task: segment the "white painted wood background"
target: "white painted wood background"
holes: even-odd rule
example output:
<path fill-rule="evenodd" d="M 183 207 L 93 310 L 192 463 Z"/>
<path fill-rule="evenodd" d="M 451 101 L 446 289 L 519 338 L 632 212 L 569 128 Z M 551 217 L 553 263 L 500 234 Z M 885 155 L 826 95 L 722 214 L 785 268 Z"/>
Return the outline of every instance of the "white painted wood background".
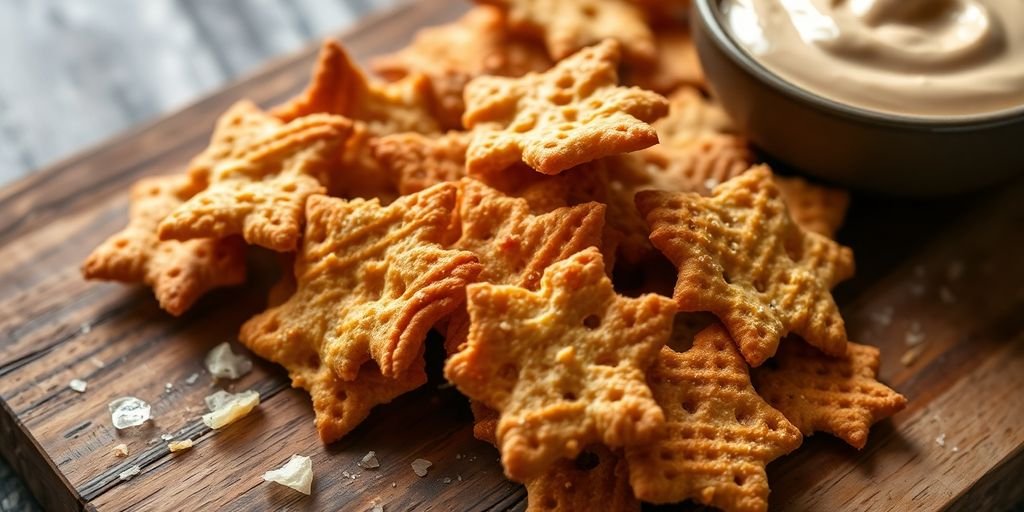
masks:
<path fill-rule="evenodd" d="M 99 142 L 135 125 L 176 109 L 241 75 L 252 71 L 269 58 L 297 50 L 323 36 L 338 32 L 373 10 L 386 8 L 398 0 L 0 0 L 0 186 Z M 0 512 L 37 512 L 38 506 L 5 462 L 0 458 Z"/>

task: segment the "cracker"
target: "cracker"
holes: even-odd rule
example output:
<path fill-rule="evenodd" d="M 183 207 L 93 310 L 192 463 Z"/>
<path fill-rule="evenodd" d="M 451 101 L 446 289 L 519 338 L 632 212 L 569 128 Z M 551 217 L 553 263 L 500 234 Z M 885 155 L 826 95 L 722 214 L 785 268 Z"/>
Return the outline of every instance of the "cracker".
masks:
<path fill-rule="evenodd" d="M 589 247 L 600 246 L 604 222 L 605 205 L 593 202 L 571 207 L 559 208 L 541 215 L 532 215 L 527 200 L 510 197 L 475 180 L 464 180 L 458 209 L 462 235 L 452 247 L 477 254 L 482 267 L 478 280 L 489 283 L 513 285 L 530 290 L 536 290 L 544 272 L 549 266 Z M 448 323 L 445 345 L 450 353 L 457 351 L 466 339 L 469 329 L 469 316 L 463 308 L 454 312 Z"/>
<path fill-rule="evenodd" d="M 439 132 L 439 126 L 430 111 L 430 82 L 423 74 L 411 74 L 399 81 L 388 83 L 381 83 L 370 80 L 349 56 L 340 43 L 332 39 L 326 39 L 322 45 L 311 83 L 302 93 L 270 111 L 273 115 L 285 121 L 289 121 L 316 113 L 324 113 L 338 115 L 366 124 L 368 131 L 374 135 L 381 135 L 411 131 L 423 133 Z"/>
<path fill-rule="evenodd" d="M 510 29 L 526 35 L 543 39 L 551 57 L 556 60 L 562 60 L 585 47 L 593 45 L 607 39 L 614 39 L 623 45 L 626 56 L 630 61 L 642 64 L 651 64 L 656 58 L 656 49 L 653 37 L 642 10 L 627 0 L 478 0 L 478 2 L 499 6 L 506 11 Z"/>
<path fill-rule="evenodd" d="M 765 465 L 778 457 L 795 450 L 802 442 L 802 435 L 781 413 L 765 403 L 752 387 L 747 366 L 725 329 L 717 323 L 697 334 L 689 351 L 678 353 L 666 347 L 648 374 L 648 382 L 666 417 L 666 435 L 650 444 L 625 448 L 632 488 L 640 500 L 653 503 L 673 503 L 689 499 L 727 511 L 766 511 L 769 491 Z"/>
<path fill-rule="evenodd" d="M 559 460 L 542 476 L 526 482 L 528 499 L 527 512 L 555 511 L 572 512 L 579 511 L 638 512 L 642 509 L 640 503 L 634 496 L 630 486 L 627 463 L 621 456 L 602 446 L 596 445 L 586 449 L 573 460 Z"/>
<path fill-rule="evenodd" d="M 242 329 L 246 344 L 310 344 L 325 364 L 343 381 L 355 380 L 364 364 L 372 359 L 385 377 L 399 378 L 417 361 L 425 338 L 432 325 L 455 309 L 464 299 L 464 286 L 475 278 L 481 267 L 471 252 L 444 249 L 442 245 L 452 242 L 452 212 L 456 205 L 457 185 L 442 184 L 412 195 L 404 196 L 385 208 L 376 200 L 343 200 L 316 195 L 307 200 L 305 236 L 295 264 L 297 291 L 285 302 L 251 318 Z"/>
<path fill-rule="evenodd" d="M 667 98 L 670 105 L 668 115 L 653 123 L 658 133 L 660 142 L 662 146 L 685 147 L 704 136 L 728 134 L 735 135 L 737 130 L 733 122 L 717 102 L 705 97 L 700 90 L 693 87 L 680 87 Z"/>
<path fill-rule="evenodd" d="M 776 356 L 767 363 L 752 372 L 754 385 L 767 402 L 780 411 L 807 437 L 817 431 L 830 432 L 860 450 L 865 446 L 871 425 L 902 410 L 906 404 L 906 398 L 877 380 L 880 357 L 878 348 L 850 342 L 847 356 L 840 358 L 829 357 L 798 339 L 788 339 L 782 343 Z"/>
<path fill-rule="evenodd" d="M 209 181 L 214 169 L 220 162 L 235 159 L 253 143 L 271 134 L 283 124 L 279 119 L 261 110 L 249 100 L 242 100 L 235 103 L 218 118 L 208 147 L 192 159 L 187 170 L 188 175 L 197 183 L 205 185 Z"/>
<path fill-rule="evenodd" d="M 399 192 L 404 195 L 416 192 L 442 182 L 456 181 L 465 176 L 465 157 L 470 137 L 469 133 L 452 131 L 440 136 L 433 137 L 411 132 L 391 135 L 376 139 L 372 144 L 373 155 Z"/>
<path fill-rule="evenodd" d="M 552 63 L 544 48 L 534 42 L 511 36 L 507 31 L 503 11 L 492 6 L 476 6 L 455 22 L 422 29 L 416 34 L 410 45 L 395 53 L 373 59 L 371 66 L 373 70 L 390 80 L 399 80 L 415 73 L 421 73 L 430 78 L 437 116 L 443 127 L 450 129 L 461 129 L 461 116 L 465 109 L 462 93 L 467 82 L 476 76 L 489 75 L 516 77 L 532 71 L 542 71 L 550 67 Z"/>
<path fill-rule="evenodd" d="M 711 197 L 702 197 L 697 194 L 642 190 L 636 196 L 636 204 L 651 227 L 651 241 L 679 270 L 674 296 L 681 311 L 709 311 L 721 319 L 751 366 L 758 366 L 774 354 L 782 337 L 792 331 L 827 353 L 836 356 L 845 356 L 847 342 L 845 324 L 829 291 L 834 285 L 852 275 L 854 268 L 852 251 L 818 234 L 804 231 L 791 220 L 767 166 L 759 166 L 716 187 Z"/>
<path fill-rule="evenodd" d="M 748 170 L 755 159 L 745 140 L 732 135 L 701 135 L 684 146 L 659 145 L 649 148 L 638 155 L 645 161 L 650 177 L 650 184 L 643 188 L 682 192 L 696 192 L 702 195 L 709 195 L 714 187 Z"/>
<path fill-rule="evenodd" d="M 663 418 L 644 381 L 644 372 L 668 337 L 675 309 L 672 300 L 652 294 L 633 299 L 616 296 L 598 250 L 591 247 L 547 268 L 537 293 L 516 286 L 479 283 L 467 287 L 467 302 L 471 324 L 466 348 L 450 357 L 445 367 L 445 376 L 467 396 L 501 412 L 496 435 L 507 477 L 524 482 L 542 474 L 558 459 L 575 457 L 588 444 L 601 443 L 614 447 L 647 442 L 659 435 Z"/>
<path fill-rule="evenodd" d="M 327 182 L 327 169 L 338 156 L 346 139 L 351 132 L 351 122 L 341 117 L 321 114 L 304 117 L 283 125 L 264 137 L 254 140 L 230 159 L 217 164 L 209 178 L 209 186 L 184 203 L 159 223 L 158 234 L 162 240 L 187 240 L 197 238 L 220 238 L 240 233 L 248 243 L 282 252 L 295 250 L 301 230 L 302 213 L 307 196 L 325 191 L 321 183 Z"/>
<path fill-rule="evenodd" d="M 806 230 L 824 235 L 829 238 L 833 238 L 845 219 L 850 200 L 848 192 L 842 189 L 832 188 L 814 184 L 800 177 L 788 177 L 776 176 L 775 181 L 787 206 L 790 215 L 796 223 Z"/>
<path fill-rule="evenodd" d="M 675 25 L 655 31 L 655 43 L 658 50 L 655 66 L 632 67 L 626 75 L 626 83 L 663 94 L 669 94 L 683 86 L 706 88 L 705 78 L 696 49 L 691 36 L 685 25 Z"/>
<path fill-rule="evenodd" d="M 132 187 L 128 226 L 110 237 L 93 251 L 83 264 L 82 271 L 87 279 L 113 280 L 130 283 L 141 282 L 152 288 L 161 308 L 176 316 L 185 312 L 201 295 L 214 288 L 239 284 L 245 281 L 245 246 L 241 239 L 235 237 L 220 239 L 197 239 L 184 242 L 159 240 L 156 233 L 158 223 L 198 189 L 188 176 L 173 175 L 145 178 L 139 181 Z"/>
<path fill-rule="evenodd" d="M 653 92 L 618 86 L 617 65 L 619 61 L 619 44 L 612 40 L 605 40 L 599 44 L 582 50 L 541 74 L 532 73 L 519 78 L 483 76 L 471 81 L 465 89 L 466 111 L 463 120 L 466 127 L 475 130 L 467 155 L 467 166 L 470 172 L 484 173 L 502 170 L 521 160 L 541 173 L 556 174 L 580 164 L 609 155 L 639 150 L 657 143 L 657 132 L 648 124 L 667 113 L 667 100 Z"/>

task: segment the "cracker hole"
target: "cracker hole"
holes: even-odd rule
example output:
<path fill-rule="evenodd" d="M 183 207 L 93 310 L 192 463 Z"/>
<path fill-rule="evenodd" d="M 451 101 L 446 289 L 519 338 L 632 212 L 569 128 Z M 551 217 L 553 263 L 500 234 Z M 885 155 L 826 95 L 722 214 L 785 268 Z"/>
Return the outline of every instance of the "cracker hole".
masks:
<path fill-rule="evenodd" d="M 546 509 L 553 510 L 558 509 L 558 503 L 556 499 L 552 497 L 546 497 L 544 500 L 543 505 Z"/>
<path fill-rule="evenodd" d="M 562 394 L 562 398 L 563 400 L 573 402 L 577 400 L 578 398 L 574 393 L 570 392 L 566 392 Z"/>
<path fill-rule="evenodd" d="M 586 328 L 591 329 L 597 329 L 601 324 L 601 319 L 597 315 L 593 314 L 588 316 L 583 319 L 583 324 Z"/>
<path fill-rule="evenodd" d="M 600 463 L 600 458 L 596 453 L 589 451 L 582 451 L 576 458 L 574 462 L 576 469 L 583 471 L 589 471 L 595 469 Z"/>
<path fill-rule="evenodd" d="M 179 276 L 182 272 L 180 268 L 175 267 L 175 268 L 170 269 L 167 273 L 168 277 L 174 278 Z"/>
<path fill-rule="evenodd" d="M 674 455 L 671 451 L 665 450 L 664 450 L 660 452 L 660 459 L 663 461 L 671 461 L 674 459 Z"/>
<path fill-rule="evenodd" d="M 207 254 L 208 254 L 205 248 L 200 247 L 195 250 L 195 253 L 196 257 L 201 258 L 206 258 Z"/>
<path fill-rule="evenodd" d="M 738 486 L 743 486 L 745 482 L 745 478 L 741 475 L 736 474 L 738 475 L 734 475 L 733 482 Z"/>
<path fill-rule="evenodd" d="M 597 13 L 597 9 L 592 5 L 586 5 L 582 7 L 581 11 L 584 16 L 591 18 L 596 17 Z"/>
<path fill-rule="evenodd" d="M 156 196 L 160 195 L 161 191 L 162 190 L 158 187 L 153 187 L 148 192 L 150 196 Z"/>
<path fill-rule="evenodd" d="M 735 415 L 735 420 L 739 423 L 745 425 L 749 423 L 752 417 L 752 413 L 749 409 L 745 408 L 741 408 L 736 410 Z"/>
<path fill-rule="evenodd" d="M 125 239 L 118 239 L 114 244 L 116 248 L 121 249 L 125 248 L 129 243 L 129 241 Z"/>
<path fill-rule="evenodd" d="M 571 88 L 575 83 L 574 78 L 570 75 L 567 74 L 560 76 L 556 82 L 556 86 L 562 88 Z"/>
<path fill-rule="evenodd" d="M 282 188 L 283 191 L 288 193 L 295 192 L 297 188 L 295 184 L 293 183 L 286 183 Z"/>
<path fill-rule="evenodd" d="M 694 401 L 690 399 L 685 399 L 681 405 L 684 411 L 685 411 L 689 414 L 693 414 L 697 412 L 698 406 Z"/>
<path fill-rule="evenodd" d="M 609 390 L 607 395 L 607 399 L 612 402 L 616 402 L 621 400 L 624 396 L 624 392 L 620 389 L 616 388 L 612 388 L 614 389 Z"/>
<path fill-rule="evenodd" d="M 502 379 L 507 380 L 513 380 L 517 378 L 519 372 L 518 368 L 515 364 L 509 363 L 505 363 L 499 370 L 499 375 Z"/>
<path fill-rule="evenodd" d="M 335 393 L 335 397 L 339 402 L 343 402 L 348 399 L 347 398 L 347 392 L 343 389 L 338 389 Z"/>

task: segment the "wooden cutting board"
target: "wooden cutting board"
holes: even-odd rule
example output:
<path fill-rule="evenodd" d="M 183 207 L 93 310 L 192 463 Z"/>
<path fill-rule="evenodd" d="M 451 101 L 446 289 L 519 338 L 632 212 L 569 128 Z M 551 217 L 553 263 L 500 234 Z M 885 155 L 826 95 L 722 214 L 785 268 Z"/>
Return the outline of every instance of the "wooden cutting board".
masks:
<path fill-rule="evenodd" d="M 206 144 L 215 118 L 235 100 L 247 97 L 268 107 L 299 91 L 310 73 L 314 50 L 284 59 L 186 109 L 0 190 L 0 453 L 14 465 L 46 510 L 261 510 L 368 510 L 378 502 L 388 510 L 522 510 L 526 491 L 503 478 L 495 449 L 473 439 L 467 402 L 437 376 L 438 350 L 430 354 L 435 370 L 429 385 L 378 410 L 359 428 L 335 445 L 323 446 L 317 438 L 308 396 L 289 387 L 282 369 L 259 361 L 254 372 L 228 387 L 233 390 L 258 389 L 264 401 L 254 414 L 222 431 L 212 432 L 199 421 L 204 397 L 217 389 L 201 363 L 209 348 L 234 337 L 241 322 L 262 307 L 271 270 L 246 286 L 212 293 L 181 319 L 162 313 L 146 289 L 82 281 L 77 268 L 91 249 L 126 222 L 128 185 L 141 176 L 177 172 Z M 1004 508 L 1024 499 L 1024 245 L 1024 181 L 1019 180 L 965 197 L 924 202 L 857 197 L 840 240 L 856 249 L 858 276 L 837 289 L 851 339 L 883 347 L 882 378 L 911 399 L 907 410 L 873 429 L 868 447 L 859 452 L 824 434 L 808 439 L 798 451 L 769 466 L 775 510 L 915 510 Z M 361 60 L 403 46 L 417 28 L 452 20 L 467 7 L 459 0 L 419 1 L 368 21 L 342 39 Z M 281 465 L 295 452 L 313 457 L 316 476 L 312 497 L 261 482 L 262 472 Z M 111 425 L 106 403 L 126 394 L 151 402 L 155 421 L 135 431 L 116 431 Z M 193 450 L 171 456 L 159 436 L 166 433 L 196 441 Z M 355 464 L 369 449 L 377 452 L 382 467 L 370 472 Z M 910 341 L 922 340 L 919 357 L 907 367 L 900 363 Z M 409 464 L 418 457 L 434 463 L 425 478 L 415 476 Z M 142 474 L 125 483 L 117 475 L 132 465 L 141 465 Z M 88 390 L 80 395 L 67 387 L 72 378 L 88 380 Z M 255 275 L 267 268 L 268 255 L 253 252 Z M 111 449 L 121 442 L 130 446 L 130 457 L 114 458 Z"/>

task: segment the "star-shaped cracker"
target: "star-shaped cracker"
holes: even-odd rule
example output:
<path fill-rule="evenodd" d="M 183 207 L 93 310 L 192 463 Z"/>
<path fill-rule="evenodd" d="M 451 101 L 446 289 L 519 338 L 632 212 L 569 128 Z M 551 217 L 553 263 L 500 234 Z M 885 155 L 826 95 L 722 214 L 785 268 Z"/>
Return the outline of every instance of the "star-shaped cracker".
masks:
<path fill-rule="evenodd" d="M 790 218 L 770 170 L 765 166 L 759 166 L 716 187 L 709 198 L 690 193 L 642 191 L 636 195 L 636 205 L 651 227 L 650 241 L 679 269 L 674 295 L 681 311 L 709 311 L 719 317 L 739 344 L 740 351 L 752 366 L 758 366 L 774 354 L 782 337 L 792 331 L 830 355 L 846 355 L 847 338 L 843 320 L 829 290 L 853 274 L 853 252 L 820 235 L 802 230 Z"/>
<path fill-rule="evenodd" d="M 775 176 L 775 181 L 787 206 L 790 215 L 797 224 L 804 229 L 813 232 L 832 238 L 844 221 L 850 200 L 848 192 L 844 190 L 817 185 L 796 176 L 791 177 Z"/>
<path fill-rule="evenodd" d="M 543 47 L 533 42 L 510 36 L 505 26 L 505 17 L 501 10 L 492 6 L 476 6 L 454 23 L 420 29 L 409 46 L 393 54 L 373 59 L 371 66 L 374 71 L 391 80 L 399 80 L 418 72 L 429 77 L 438 117 L 444 127 L 451 129 L 462 128 L 461 117 L 465 107 L 462 95 L 466 83 L 473 78 L 483 75 L 519 76 L 532 71 L 542 71 L 550 67 L 552 63 Z"/>
<path fill-rule="evenodd" d="M 486 283 L 514 285 L 531 291 L 536 289 L 544 272 L 549 266 L 589 247 L 600 246 L 604 223 L 604 205 L 594 202 L 571 207 L 562 207 L 541 215 L 532 215 L 527 200 L 508 196 L 477 181 L 463 180 L 459 209 L 461 235 L 454 248 L 470 251 L 477 255 L 483 268 L 478 278 Z M 450 353 L 457 351 L 466 339 L 469 329 L 469 317 L 465 310 L 458 310 L 449 319 L 445 343 Z"/>
<path fill-rule="evenodd" d="M 186 240 L 205 237 L 220 238 L 240 233 L 248 243 L 282 252 L 295 250 L 301 230 L 302 213 L 307 196 L 325 191 L 322 183 L 327 181 L 327 170 L 337 158 L 351 130 L 351 122 L 341 117 L 321 114 L 304 117 L 281 126 L 265 137 L 254 140 L 230 159 L 221 161 L 213 168 L 208 187 L 180 206 L 160 223 L 158 234 L 162 240 Z"/>
<path fill-rule="evenodd" d="M 295 265 L 297 291 L 285 302 L 248 320 L 246 344 L 307 344 L 321 357 L 323 363 L 343 381 L 356 380 L 363 365 L 372 359 L 385 377 L 400 378 L 419 356 L 427 332 L 439 320 L 455 309 L 464 299 L 464 287 L 478 275 L 480 267 L 473 253 L 443 248 L 452 241 L 452 214 L 456 204 L 457 185 L 444 184 L 404 197 L 385 207 L 375 200 L 344 200 L 315 195 L 306 202 L 306 231 Z"/>
<path fill-rule="evenodd" d="M 658 350 L 668 338 L 675 309 L 671 300 L 654 294 L 632 299 L 616 296 L 597 248 L 589 248 L 547 268 L 537 292 L 514 286 L 479 283 L 467 287 L 467 305 L 471 320 L 467 347 L 449 358 L 444 375 L 467 396 L 501 412 L 496 435 L 506 473 L 512 480 L 527 481 L 542 474 L 558 459 L 576 457 L 587 444 L 602 443 L 613 447 L 648 442 L 659 434 L 663 418 L 644 381 L 644 371 L 656 359 Z"/>
<path fill-rule="evenodd" d="M 141 179 L 132 188 L 128 226 L 109 238 L 89 255 L 82 268 L 84 276 L 89 279 L 113 280 L 132 283 L 141 282 L 151 287 L 162 308 L 175 316 L 182 314 L 202 295 L 210 289 L 242 283 L 245 279 L 245 244 L 237 237 L 221 239 L 197 239 L 184 242 L 159 240 L 156 233 L 158 222 L 198 190 L 190 177 L 173 175 Z"/>
<path fill-rule="evenodd" d="M 192 179 L 198 183 L 207 184 L 215 167 L 222 161 L 235 159 L 253 143 L 270 135 L 282 125 L 282 121 L 258 108 L 255 104 L 247 100 L 242 100 L 235 103 L 218 118 L 208 147 L 192 159 L 187 172 Z"/>
<path fill-rule="evenodd" d="M 541 173 L 556 174 L 580 164 L 610 155 L 634 151 L 656 144 L 658 140 L 657 132 L 648 124 L 667 113 L 667 101 L 655 93 L 637 88 L 619 87 L 616 68 L 619 61 L 619 44 L 612 40 L 606 40 L 598 45 L 584 49 L 542 74 L 531 73 L 519 78 L 481 76 L 468 84 L 465 91 L 466 111 L 463 120 L 466 127 L 475 131 L 467 156 L 467 165 L 470 172 L 500 171 L 521 160 Z"/>
<path fill-rule="evenodd" d="M 332 39 L 326 39 L 322 45 L 311 83 L 304 92 L 270 111 L 285 122 L 316 113 L 324 113 L 338 115 L 366 124 L 370 133 L 378 135 L 411 131 L 423 133 L 438 132 L 438 126 L 430 111 L 430 84 L 426 76 L 416 73 L 394 83 L 380 83 L 371 81 L 353 61 L 340 44 Z"/>
<path fill-rule="evenodd" d="M 656 503 L 673 503 L 689 499 L 727 511 L 766 511 L 769 490 L 765 468 L 767 463 L 797 448 L 802 442 L 801 432 L 757 395 L 751 384 L 747 366 L 725 330 L 717 323 L 697 334 L 689 351 L 678 353 L 666 347 L 648 374 L 648 382 L 666 417 L 666 435 L 646 445 L 625 448 L 633 491 L 641 501 Z"/>
<path fill-rule="evenodd" d="M 543 39 L 552 58 L 560 61 L 581 49 L 608 39 L 615 39 L 623 45 L 628 59 L 639 64 L 651 64 L 657 58 L 654 37 L 646 21 L 644 12 L 629 0 L 477 0 L 481 2 L 499 6 L 507 12 L 509 26 L 512 30 Z"/>
<path fill-rule="evenodd" d="M 465 176 L 465 157 L 470 137 L 467 132 L 452 132 L 433 137 L 412 132 L 389 135 L 372 141 L 372 151 L 375 158 L 397 188 L 400 194 L 410 194 L 442 182 L 456 181 Z"/>
<path fill-rule="evenodd" d="M 901 410 L 906 406 L 906 398 L 877 380 L 877 373 L 880 361 L 879 350 L 875 347 L 850 342 L 847 356 L 839 358 L 830 357 L 797 339 L 787 339 L 780 347 L 776 356 L 763 366 L 752 371 L 754 383 L 762 397 L 775 408 L 782 412 L 803 434 L 808 436 L 817 431 L 830 432 L 860 450 L 866 444 L 870 425 Z"/>

